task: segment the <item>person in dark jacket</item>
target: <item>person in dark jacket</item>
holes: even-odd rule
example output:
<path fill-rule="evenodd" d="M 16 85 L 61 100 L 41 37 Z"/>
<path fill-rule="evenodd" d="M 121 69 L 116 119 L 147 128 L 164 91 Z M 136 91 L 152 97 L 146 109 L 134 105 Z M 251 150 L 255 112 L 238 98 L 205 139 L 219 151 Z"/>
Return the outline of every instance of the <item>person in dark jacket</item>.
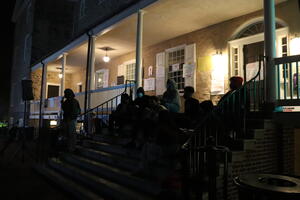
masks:
<path fill-rule="evenodd" d="M 77 118 L 81 111 L 79 103 L 75 98 L 74 92 L 70 89 L 66 89 L 64 92 L 64 96 L 62 100 L 62 105 L 61 105 L 63 112 L 63 128 L 65 136 L 67 139 L 67 148 L 69 152 L 73 152 L 75 150 L 76 140 L 76 128 Z"/>

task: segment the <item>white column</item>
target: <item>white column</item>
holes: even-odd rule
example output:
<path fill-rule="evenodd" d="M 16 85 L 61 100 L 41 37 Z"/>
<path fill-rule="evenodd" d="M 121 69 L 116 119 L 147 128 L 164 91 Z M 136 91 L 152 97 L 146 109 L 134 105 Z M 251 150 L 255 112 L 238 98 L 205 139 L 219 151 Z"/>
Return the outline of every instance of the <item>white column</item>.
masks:
<path fill-rule="evenodd" d="M 61 68 L 62 66 L 61 72 L 62 76 L 60 86 L 60 96 L 63 96 L 64 95 L 65 85 L 65 75 L 66 59 L 67 53 L 63 53 L 62 55 L 61 62 Z"/>
<path fill-rule="evenodd" d="M 275 45 L 276 43 L 275 22 L 276 24 L 275 15 L 275 4 L 274 0 L 264 0 L 264 23 L 265 27 L 264 38 L 265 49 L 266 63 L 266 99 L 267 103 L 275 103 L 276 97 L 276 79 L 275 74 L 276 76 L 276 70 L 274 64 L 274 59 L 276 56 L 276 49 Z"/>
<path fill-rule="evenodd" d="M 144 14 L 143 10 L 139 10 L 138 12 L 137 27 L 136 47 L 136 62 L 135 77 L 136 83 L 135 87 L 137 90 L 137 88 L 142 86 L 142 72 L 143 74 L 142 65 L 142 59 L 143 55 L 142 54 L 143 36 L 143 14 Z"/>
<path fill-rule="evenodd" d="M 91 36 L 91 42 L 90 46 L 91 50 L 90 54 L 90 58 L 87 59 L 90 59 L 89 65 L 89 72 L 88 93 L 88 109 L 92 108 L 91 101 L 92 96 L 91 91 L 95 89 L 95 48 L 96 36 Z"/>

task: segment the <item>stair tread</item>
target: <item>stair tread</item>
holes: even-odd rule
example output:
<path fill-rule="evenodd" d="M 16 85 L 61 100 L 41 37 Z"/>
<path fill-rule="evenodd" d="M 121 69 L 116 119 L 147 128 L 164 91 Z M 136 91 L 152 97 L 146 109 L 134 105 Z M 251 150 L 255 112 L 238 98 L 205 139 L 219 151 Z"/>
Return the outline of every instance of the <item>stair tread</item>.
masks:
<path fill-rule="evenodd" d="M 131 158 L 138 159 L 140 158 L 140 152 L 136 150 L 125 148 L 120 145 L 107 143 L 106 142 L 102 142 L 98 141 L 89 140 L 85 142 L 96 145 L 98 145 L 98 149 L 99 148 L 103 147 L 102 148 L 101 150 L 106 152 L 121 155 L 125 155 Z M 107 148 L 108 148 L 109 146 L 110 150 L 104 149 Z M 95 146 L 94 148 L 96 148 Z"/>
<path fill-rule="evenodd" d="M 65 156 L 64 159 L 68 159 L 65 157 L 69 157 L 75 159 L 76 159 L 81 162 L 83 162 L 87 164 L 96 166 L 97 167 L 102 169 L 100 171 L 100 169 L 95 172 L 99 175 L 101 175 L 108 176 L 104 170 L 108 170 L 114 173 L 118 176 L 124 176 L 128 179 L 130 179 L 144 186 L 147 185 L 149 189 L 150 187 L 151 189 L 151 193 L 155 193 L 158 194 L 161 190 L 160 184 L 156 182 L 150 181 L 152 180 L 147 180 L 147 178 L 135 176 L 131 173 L 125 170 L 120 169 L 112 166 L 110 165 L 95 161 L 92 160 L 81 156 L 68 154 L 63 155 Z"/>
<path fill-rule="evenodd" d="M 58 166 L 62 167 L 68 170 L 69 173 L 71 173 L 79 175 L 84 177 L 88 179 L 86 180 L 92 181 L 101 185 L 101 188 L 106 186 L 113 190 L 114 192 L 118 193 L 118 192 L 122 194 L 122 195 L 129 195 L 131 199 L 135 197 L 138 199 L 152 199 L 145 195 L 121 185 L 106 179 L 92 174 L 77 167 L 71 165 L 65 162 L 56 160 L 55 159 L 51 159 L 50 162 L 55 165 Z M 90 184 L 90 186 L 92 186 L 96 187 L 96 185 Z M 123 198 L 125 196 L 122 196 L 122 197 Z"/>
<path fill-rule="evenodd" d="M 34 169 L 40 174 L 46 177 L 59 186 L 67 192 L 73 196 L 78 199 L 82 199 L 99 200 L 104 200 L 103 198 L 92 192 L 88 190 L 80 185 L 56 172 L 54 170 L 47 167 L 41 166 L 34 166 Z"/>
<path fill-rule="evenodd" d="M 76 146 L 77 149 L 82 150 L 88 151 L 99 154 L 99 155 L 115 158 L 128 161 L 131 162 L 138 162 L 139 160 L 133 158 L 125 157 L 121 155 L 113 154 L 115 153 L 106 152 L 101 150 L 97 150 L 93 149 L 80 146 Z"/>

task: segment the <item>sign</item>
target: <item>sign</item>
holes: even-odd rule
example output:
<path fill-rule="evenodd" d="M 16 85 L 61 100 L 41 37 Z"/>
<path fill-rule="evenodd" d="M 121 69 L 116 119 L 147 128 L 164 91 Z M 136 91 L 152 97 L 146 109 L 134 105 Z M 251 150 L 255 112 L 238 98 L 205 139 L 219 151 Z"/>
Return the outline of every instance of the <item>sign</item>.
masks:
<path fill-rule="evenodd" d="M 180 64 L 178 62 L 177 64 L 173 64 L 172 67 L 172 71 L 179 71 L 180 69 Z"/>
<path fill-rule="evenodd" d="M 149 77 L 153 76 L 153 66 L 149 66 L 148 69 L 148 75 Z"/>
<path fill-rule="evenodd" d="M 246 81 L 248 81 L 255 77 L 257 75 L 259 68 L 259 62 L 254 62 L 252 63 L 248 63 L 246 66 Z M 260 80 L 263 80 L 263 70 L 261 70 L 260 75 Z"/>
<path fill-rule="evenodd" d="M 155 78 L 147 78 L 149 79 L 144 79 L 144 90 L 147 91 L 151 91 L 155 90 Z"/>
<path fill-rule="evenodd" d="M 279 106 L 275 108 L 275 112 L 300 112 L 300 106 Z"/>

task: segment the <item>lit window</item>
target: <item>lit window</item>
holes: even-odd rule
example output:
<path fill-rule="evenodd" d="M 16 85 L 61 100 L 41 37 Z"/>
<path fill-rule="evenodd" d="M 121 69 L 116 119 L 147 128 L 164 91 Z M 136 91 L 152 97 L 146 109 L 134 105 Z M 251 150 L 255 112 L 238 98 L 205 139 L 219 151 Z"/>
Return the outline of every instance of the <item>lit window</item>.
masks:
<path fill-rule="evenodd" d="M 96 72 L 96 78 L 95 76 L 96 80 L 96 89 L 99 89 L 104 87 L 104 72 L 102 71 L 98 71 L 100 72 Z"/>
<path fill-rule="evenodd" d="M 168 79 L 170 79 L 174 80 L 177 86 L 177 88 L 179 91 L 184 89 L 183 67 L 185 60 L 185 52 L 184 48 L 179 48 L 181 49 L 175 49 L 177 50 L 167 52 L 167 57 L 168 75 Z"/>
<path fill-rule="evenodd" d="M 135 69 L 136 63 L 129 63 L 131 64 L 126 64 L 126 80 L 135 80 Z"/>

